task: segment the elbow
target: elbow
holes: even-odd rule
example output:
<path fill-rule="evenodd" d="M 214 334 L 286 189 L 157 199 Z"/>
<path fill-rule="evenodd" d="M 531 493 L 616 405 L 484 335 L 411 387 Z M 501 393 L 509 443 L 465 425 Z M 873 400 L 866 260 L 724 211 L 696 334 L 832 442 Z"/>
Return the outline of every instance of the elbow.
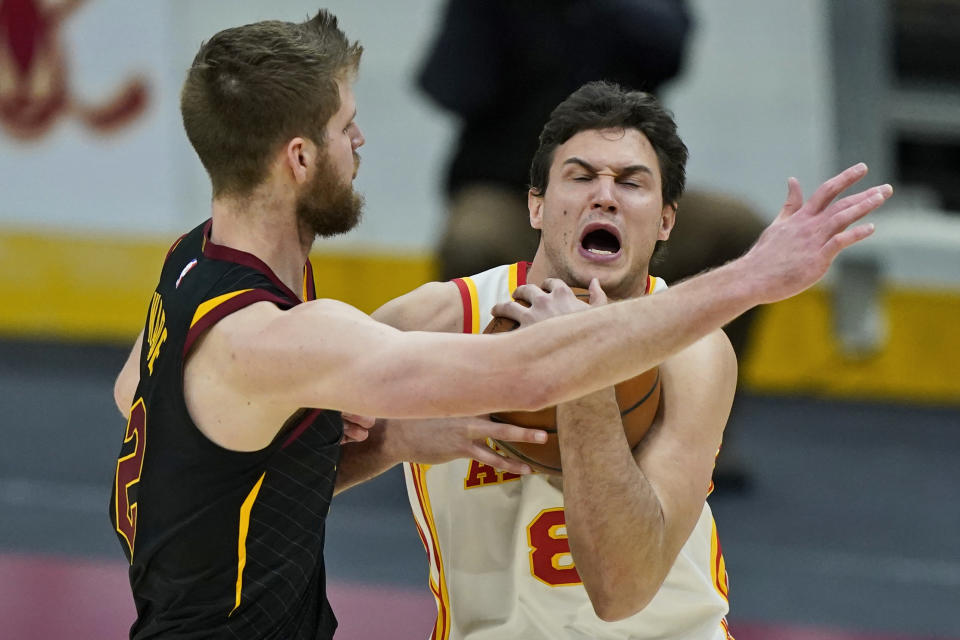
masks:
<path fill-rule="evenodd" d="M 133 391 L 129 390 L 122 375 L 115 382 L 113 390 L 113 395 L 116 406 L 119 411 L 124 418 L 128 418 L 130 412 L 132 401 Z"/>
<path fill-rule="evenodd" d="M 524 389 L 522 394 L 517 400 L 522 411 L 533 412 L 539 411 L 557 404 L 559 402 L 555 399 L 555 395 L 547 388 L 538 387 L 530 389 Z"/>
<path fill-rule="evenodd" d="M 611 581 L 603 588 L 596 590 L 586 589 L 595 613 L 597 617 L 606 622 L 615 622 L 625 619 L 638 613 L 647 607 L 657 593 L 658 587 L 642 586 L 631 589 L 625 589 L 623 584 L 615 584 Z"/>
<path fill-rule="evenodd" d="M 120 382 L 119 380 L 115 382 L 113 390 L 113 397 L 117 408 L 122 414 L 124 411 L 123 402 Z"/>
<path fill-rule="evenodd" d="M 581 572 L 583 584 L 595 613 L 604 622 L 614 622 L 633 616 L 646 608 L 656 596 L 666 577 L 666 572 L 661 572 L 653 566 L 645 564 L 643 569 L 629 570 L 622 564 L 618 563 L 615 567 L 609 565 L 594 573 L 590 571 Z"/>

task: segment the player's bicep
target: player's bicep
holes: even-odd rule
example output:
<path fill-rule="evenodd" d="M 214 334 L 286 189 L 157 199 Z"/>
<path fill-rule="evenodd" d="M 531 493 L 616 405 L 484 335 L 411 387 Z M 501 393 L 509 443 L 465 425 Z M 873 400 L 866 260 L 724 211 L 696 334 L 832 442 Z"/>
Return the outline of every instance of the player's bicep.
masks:
<path fill-rule="evenodd" d="M 519 338 L 508 333 L 498 336 L 475 336 L 415 331 L 403 332 L 374 320 L 351 306 L 332 300 L 316 300 L 286 311 L 262 309 L 256 323 L 237 331 L 232 316 L 217 324 L 232 323 L 230 343 L 219 350 L 216 370 L 229 369 L 234 395 L 254 398 L 279 408 L 318 407 L 365 415 L 401 418 L 475 415 L 497 409 L 540 409 L 550 387 L 543 382 L 533 391 L 515 384 L 516 375 L 524 379 L 535 370 L 526 364 L 536 359 L 517 356 Z M 254 308 L 268 303 L 259 303 L 233 315 L 251 316 Z M 473 392 L 465 397 L 463 388 Z"/>
<path fill-rule="evenodd" d="M 373 319 L 404 331 L 418 330 L 422 331 L 459 332 L 463 322 L 463 311 L 457 286 L 450 282 L 431 282 L 386 303 L 371 314 Z"/>
<path fill-rule="evenodd" d="M 737 374 L 736 360 L 728 339 L 722 331 L 716 331 L 671 358 L 661 366 L 662 392 L 660 411 L 648 435 L 637 448 L 635 457 L 657 493 L 662 506 L 670 537 L 682 545 L 699 516 L 709 485 L 715 458 L 732 404 Z"/>
<path fill-rule="evenodd" d="M 358 310 L 333 300 L 315 300 L 285 311 L 268 302 L 255 303 L 222 319 L 209 329 L 200 344 L 201 353 L 191 354 L 190 359 L 201 357 L 209 362 L 207 368 L 215 370 L 235 392 L 265 401 L 288 405 L 292 409 L 303 407 L 342 408 L 322 401 L 357 383 L 353 376 L 353 360 L 363 358 L 365 353 L 379 351 L 380 334 L 397 331 L 374 321 Z"/>
<path fill-rule="evenodd" d="M 341 410 L 364 415 L 388 416 L 388 408 L 395 404 L 404 415 L 403 406 L 417 400 L 400 391 L 406 387 L 403 380 L 418 377 L 414 371 L 403 371 L 412 354 L 401 342 L 402 332 L 374 320 L 355 308 L 335 300 L 315 300 L 283 312 L 267 303 L 256 304 L 221 321 L 216 329 L 220 343 L 216 354 L 220 368 L 226 369 L 235 392 L 290 409 L 313 407 Z"/>

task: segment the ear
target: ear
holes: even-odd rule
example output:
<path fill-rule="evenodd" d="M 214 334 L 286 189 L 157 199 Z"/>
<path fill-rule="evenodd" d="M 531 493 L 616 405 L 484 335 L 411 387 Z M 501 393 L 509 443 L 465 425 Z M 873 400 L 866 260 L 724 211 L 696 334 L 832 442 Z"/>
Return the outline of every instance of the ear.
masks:
<path fill-rule="evenodd" d="M 658 240 L 664 241 L 668 240 L 676 219 L 677 205 L 674 203 L 665 205 L 662 209 L 660 219 L 660 226 L 658 234 Z"/>
<path fill-rule="evenodd" d="M 299 184 L 303 184 L 307 181 L 311 167 L 315 164 L 317 151 L 316 146 L 310 140 L 300 137 L 294 137 L 284 146 L 283 162 L 289 170 L 294 181 Z"/>
<path fill-rule="evenodd" d="M 541 230 L 543 221 L 542 217 L 543 215 L 542 211 L 544 202 L 543 196 L 536 195 L 532 189 L 528 191 L 528 207 L 530 224 L 532 228 Z"/>

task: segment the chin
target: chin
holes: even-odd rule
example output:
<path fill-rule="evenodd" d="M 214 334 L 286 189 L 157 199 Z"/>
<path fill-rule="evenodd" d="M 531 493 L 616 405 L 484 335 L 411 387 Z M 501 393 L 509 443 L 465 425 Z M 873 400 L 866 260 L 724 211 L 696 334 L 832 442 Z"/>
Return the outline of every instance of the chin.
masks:
<path fill-rule="evenodd" d="M 634 283 L 630 279 L 620 274 L 611 273 L 610 271 L 601 271 L 603 272 L 585 273 L 582 285 L 576 285 L 587 288 L 592 278 L 596 277 L 601 287 L 610 299 L 624 299 L 632 296 Z"/>

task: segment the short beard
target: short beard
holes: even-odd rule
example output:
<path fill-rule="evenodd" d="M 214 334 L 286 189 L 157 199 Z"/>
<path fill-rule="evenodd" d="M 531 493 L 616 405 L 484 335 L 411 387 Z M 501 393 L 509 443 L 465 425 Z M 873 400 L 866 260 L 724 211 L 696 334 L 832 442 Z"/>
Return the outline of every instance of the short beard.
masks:
<path fill-rule="evenodd" d="M 363 196 L 355 192 L 350 181 L 342 182 L 337 176 L 327 155 L 324 154 L 312 181 L 297 198 L 296 209 L 298 220 L 320 237 L 326 238 L 346 233 L 354 228 L 361 220 L 364 201 Z M 355 155 L 355 162 L 359 162 L 359 156 Z"/>

